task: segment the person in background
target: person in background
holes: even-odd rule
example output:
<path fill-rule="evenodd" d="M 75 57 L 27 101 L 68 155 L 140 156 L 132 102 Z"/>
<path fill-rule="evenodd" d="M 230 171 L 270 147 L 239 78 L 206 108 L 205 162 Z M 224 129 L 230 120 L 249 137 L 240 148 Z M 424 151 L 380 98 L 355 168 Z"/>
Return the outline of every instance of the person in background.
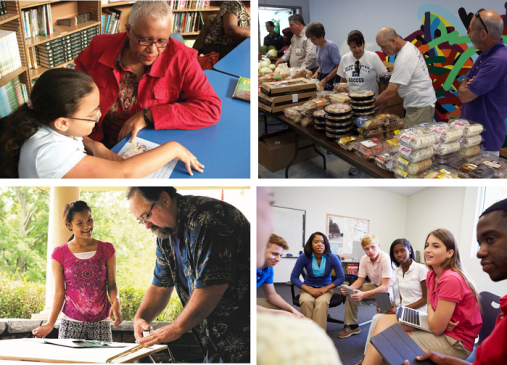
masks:
<path fill-rule="evenodd" d="M 93 140 L 102 142 L 106 147 L 111 148 L 132 132 L 132 143 L 140 130 L 149 126 L 155 129 L 199 129 L 216 124 L 220 120 L 221 102 L 203 72 L 197 60 L 197 52 L 181 43 L 170 38 L 173 16 L 167 2 L 161 1 L 137 1 L 132 6 L 125 33 L 99 35 L 93 38 L 89 46 L 75 58 L 76 70 L 84 72 L 93 78 L 100 91 L 100 110 L 101 116 L 89 137 Z"/>
<path fill-rule="evenodd" d="M 426 282 L 428 290 L 428 323 L 431 333 L 405 325 L 400 325 L 424 351 L 429 349 L 438 351 L 446 355 L 463 359 L 468 358 L 473 349 L 475 339 L 478 337 L 482 324 L 481 311 L 479 293 L 466 271 L 460 259 L 459 246 L 456 238 L 452 232 L 446 229 L 438 229 L 429 233 L 426 239 L 424 251 L 425 263 L 430 269 L 427 275 Z M 398 322 L 396 315 L 386 315 L 378 320 L 373 336 Z M 381 361 L 382 357 L 373 346 L 369 346 L 362 365 L 376 365 Z M 451 320 L 454 325 L 449 326 Z"/>
<path fill-rule="evenodd" d="M 503 20 L 495 11 L 481 9 L 473 16 L 470 26 L 470 38 L 475 48 L 482 52 L 470 70 L 460 82 L 458 89 L 458 97 L 463 104 L 461 110 L 461 118 L 480 123 L 485 127 L 483 134 L 484 139 L 483 146 L 487 152 L 498 156 L 506 137 L 507 102 L 507 51 L 502 38 L 504 26 Z"/>
<path fill-rule="evenodd" d="M 298 14 L 289 16 L 289 20 L 290 30 L 292 31 L 293 35 L 288 51 L 280 58 L 276 61 L 276 65 L 285 62 L 289 62 L 290 66 L 309 70 L 313 73 L 315 73 L 318 67 L 316 57 L 316 48 L 306 36 L 305 24 L 302 16 Z"/>
<path fill-rule="evenodd" d="M 479 247 L 476 255 L 480 262 L 483 271 L 487 273 L 494 282 L 499 282 L 507 279 L 507 198 L 492 205 L 483 212 L 479 219 L 477 226 L 477 240 Z M 500 305 L 501 313 L 498 315 L 495 326 L 491 333 L 481 344 L 476 350 L 476 359 L 473 364 L 476 365 L 494 365 L 507 363 L 507 323 L 507 294 L 500 299 Z M 423 355 L 416 358 L 421 361 L 429 359 L 438 365 L 469 365 L 470 363 L 454 357 L 431 351 L 428 351 Z M 407 360 L 404 365 L 410 365 Z"/>
<path fill-rule="evenodd" d="M 267 34 L 264 38 L 263 46 L 273 46 L 276 48 L 277 52 L 277 57 L 281 57 L 283 54 L 286 44 L 284 40 L 284 37 L 274 31 L 275 27 L 275 25 L 273 21 L 267 21 L 266 24 L 266 29 L 268 32 L 268 36 Z"/>
<path fill-rule="evenodd" d="M 358 278 L 350 287 L 355 290 L 355 294 L 351 295 L 352 299 L 357 302 L 366 299 L 374 299 L 374 293 L 380 293 L 387 292 L 394 281 L 394 271 L 391 266 L 390 256 L 387 253 L 380 250 L 380 245 L 378 237 L 374 235 L 368 234 L 362 238 L 361 245 L 366 254 L 360 259 Z M 338 338 L 345 338 L 359 334 L 361 330 L 358 324 L 358 319 L 357 315 L 358 309 L 358 305 L 350 302 L 350 298 L 347 297 L 344 320 L 345 330 L 338 334 Z M 367 275 L 373 283 L 364 283 Z M 341 288 L 342 295 L 347 296 L 346 289 Z"/>
<path fill-rule="evenodd" d="M 377 80 L 377 76 L 387 70 L 383 63 L 375 52 L 365 50 L 365 41 L 362 33 L 358 30 L 353 30 L 348 34 L 347 43 L 349 45 L 350 51 L 343 56 L 337 72 L 341 79 L 340 81 L 348 84 L 350 92 L 365 90 L 369 90 L 374 92 L 377 97 L 379 94 L 379 88 Z M 384 110 L 387 104 L 387 100 L 380 108 L 380 113 Z"/>
<path fill-rule="evenodd" d="M 340 260 L 335 254 L 331 253 L 329 241 L 323 233 L 319 232 L 315 232 L 309 238 L 304 248 L 304 253 L 299 256 L 291 274 L 291 282 L 300 289 L 300 302 L 301 312 L 308 318 L 312 320 L 325 330 L 327 326 L 327 314 L 330 301 L 333 295 L 333 288 L 342 284 L 345 278 Z M 304 282 L 300 281 L 299 276 L 306 270 Z M 331 271 L 335 271 L 336 279 L 332 282 Z"/>
<path fill-rule="evenodd" d="M 332 90 L 341 58 L 338 48 L 334 42 L 325 38 L 325 30 L 323 25 L 318 22 L 311 22 L 306 28 L 306 36 L 316 46 L 316 57 L 318 65 L 318 69 L 311 78 L 318 79 L 322 87 L 326 90 Z"/>
<path fill-rule="evenodd" d="M 265 262 L 261 268 L 257 270 L 257 288 L 262 287 L 266 299 L 262 298 L 257 298 L 257 312 L 267 312 L 275 314 L 283 314 L 292 317 L 300 317 L 305 318 L 304 315 L 299 312 L 282 298 L 276 291 L 273 281 L 274 272 L 273 267 L 279 262 L 284 251 L 285 250 L 289 249 L 287 242 L 281 237 L 275 234 L 271 234 L 264 256 L 265 258 Z"/>
<path fill-rule="evenodd" d="M 204 41 L 204 45 L 203 50 L 205 54 L 212 52 L 218 52 L 220 59 L 224 57 L 245 39 L 250 37 L 250 1 L 246 2 L 247 8 L 241 0 L 232 0 L 230 1 L 224 1 L 221 6 L 219 12 L 213 21 L 210 28 L 209 32 Z"/>
<path fill-rule="evenodd" d="M 403 107 L 406 109 L 406 116 L 405 128 L 409 128 L 421 123 L 432 123 L 435 109 L 436 96 L 423 54 L 411 43 L 406 41 L 399 36 L 393 28 L 382 28 L 377 35 L 376 42 L 383 52 L 389 56 L 396 54 L 393 71 L 387 89 L 377 97 L 375 104 L 380 106 L 398 93 L 400 97 L 404 99 Z"/>
<path fill-rule="evenodd" d="M 288 364 L 311 364 L 342 365 L 336 348 L 330 338 L 317 324 L 307 320 L 261 312 L 257 314 L 257 365 Z M 270 236 L 274 230 L 274 218 L 271 206 L 274 202 L 274 195 L 269 187 L 257 187 L 257 194 L 257 269 L 261 268 L 264 264 L 264 253 Z M 276 345 L 273 344 L 273 339 L 276 339 Z"/>
<path fill-rule="evenodd" d="M 286 29 L 282 30 L 283 37 L 285 44 L 283 50 L 284 55 L 288 50 L 292 41 L 293 35 L 292 30 L 291 32 L 290 28 L 284 28 Z"/>

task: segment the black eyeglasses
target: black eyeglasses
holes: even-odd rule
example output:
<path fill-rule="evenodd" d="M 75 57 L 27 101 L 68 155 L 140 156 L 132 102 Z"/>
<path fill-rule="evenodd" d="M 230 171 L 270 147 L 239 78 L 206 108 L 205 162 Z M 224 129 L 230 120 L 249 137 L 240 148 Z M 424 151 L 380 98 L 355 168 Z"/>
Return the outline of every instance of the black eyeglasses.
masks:
<path fill-rule="evenodd" d="M 486 10 L 484 9 L 480 9 L 480 11 L 479 9 L 475 15 L 475 17 L 479 19 L 483 26 L 485 31 L 489 34 L 489 33 L 485 24 L 481 18 L 480 16 L 480 12 Z"/>
<path fill-rule="evenodd" d="M 137 220 L 139 224 L 145 224 L 145 221 L 150 218 L 151 212 L 152 210 L 155 204 L 156 203 L 153 203 L 150 209 L 147 214 L 143 217 L 144 216 L 139 217 L 141 218 Z"/>
<path fill-rule="evenodd" d="M 73 117 L 62 117 L 64 118 L 78 120 L 92 122 L 96 124 L 99 122 L 101 115 L 100 113 L 99 116 L 96 120 L 94 119 L 77 118 Z"/>
<path fill-rule="evenodd" d="M 358 75 L 359 77 L 360 73 L 360 65 L 359 61 L 356 61 L 355 64 L 355 71 Z"/>
<path fill-rule="evenodd" d="M 157 48 L 165 48 L 167 45 L 169 41 L 170 40 L 160 40 L 154 41 L 147 39 L 143 38 L 139 38 L 135 33 L 132 28 L 130 28 L 135 38 L 141 46 L 150 46 L 154 43 Z"/>

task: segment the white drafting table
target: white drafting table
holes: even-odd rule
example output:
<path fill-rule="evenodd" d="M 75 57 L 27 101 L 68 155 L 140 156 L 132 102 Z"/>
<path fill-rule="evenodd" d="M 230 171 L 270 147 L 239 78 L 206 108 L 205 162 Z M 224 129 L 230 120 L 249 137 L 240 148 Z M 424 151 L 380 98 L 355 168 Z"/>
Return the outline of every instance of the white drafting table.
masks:
<path fill-rule="evenodd" d="M 0 360 L 32 361 L 37 362 L 60 363 L 100 363 L 104 364 L 110 358 L 138 345 L 136 344 L 124 343 L 128 347 L 116 348 L 72 348 L 49 344 L 45 344 L 42 339 L 11 339 L 9 340 L 0 340 Z M 132 362 L 149 355 L 166 349 L 168 345 L 155 345 L 141 349 L 118 360 L 118 363 Z"/>

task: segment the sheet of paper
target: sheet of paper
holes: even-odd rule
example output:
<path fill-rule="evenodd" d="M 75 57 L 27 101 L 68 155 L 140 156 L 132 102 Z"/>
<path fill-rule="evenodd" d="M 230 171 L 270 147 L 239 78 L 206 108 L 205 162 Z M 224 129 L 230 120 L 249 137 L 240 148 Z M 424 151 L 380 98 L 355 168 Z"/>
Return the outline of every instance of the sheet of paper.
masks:
<path fill-rule="evenodd" d="M 130 139 L 122 148 L 117 154 L 125 158 L 129 158 L 153 149 L 159 146 L 158 144 L 149 141 L 141 138 L 137 137 L 135 142 L 133 144 Z M 178 161 L 179 160 L 174 159 L 158 170 L 144 178 L 151 179 L 168 179 L 171 175 Z"/>

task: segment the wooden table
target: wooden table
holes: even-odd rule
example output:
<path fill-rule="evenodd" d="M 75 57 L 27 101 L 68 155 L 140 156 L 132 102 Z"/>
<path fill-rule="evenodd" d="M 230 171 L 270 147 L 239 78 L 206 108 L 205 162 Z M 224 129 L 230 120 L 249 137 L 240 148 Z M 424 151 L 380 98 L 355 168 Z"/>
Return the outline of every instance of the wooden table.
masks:
<path fill-rule="evenodd" d="M 43 343 L 43 339 L 22 339 L 0 340 L 0 360 L 31 361 L 53 363 L 106 363 L 107 360 L 137 345 L 130 343 L 123 343 L 129 347 L 117 348 L 73 348 Z M 122 363 L 133 362 L 149 355 L 166 349 L 168 345 L 155 345 L 141 349 L 112 363 Z"/>
<path fill-rule="evenodd" d="M 354 153 L 347 151 L 342 148 L 334 141 L 326 137 L 325 133 L 317 131 L 313 126 L 309 127 L 303 127 L 289 119 L 282 113 L 278 114 L 272 114 L 270 115 L 280 121 L 292 130 L 296 132 L 295 143 L 295 156 L 287 166 L 285 172 L 285 178 L 288 178 L 288 172 L 290 167 L 297 157 L 298 152 L 301 148 L 298 147 L 298 136 L 302 136 L 312 140 L 314 148 L 321 147 L 345 161 L 356 167 L 360 170 L 365 172 L 372 177 L 377 178 L 393 178 L 395 177 L 393 173 L 386 171 L 377 166 L 372 160 L 366 160 Z M 316 150 L 319 155 L 323 158 L 323 169 L 326 170 L 326 163 L 325 156 Z"/>

